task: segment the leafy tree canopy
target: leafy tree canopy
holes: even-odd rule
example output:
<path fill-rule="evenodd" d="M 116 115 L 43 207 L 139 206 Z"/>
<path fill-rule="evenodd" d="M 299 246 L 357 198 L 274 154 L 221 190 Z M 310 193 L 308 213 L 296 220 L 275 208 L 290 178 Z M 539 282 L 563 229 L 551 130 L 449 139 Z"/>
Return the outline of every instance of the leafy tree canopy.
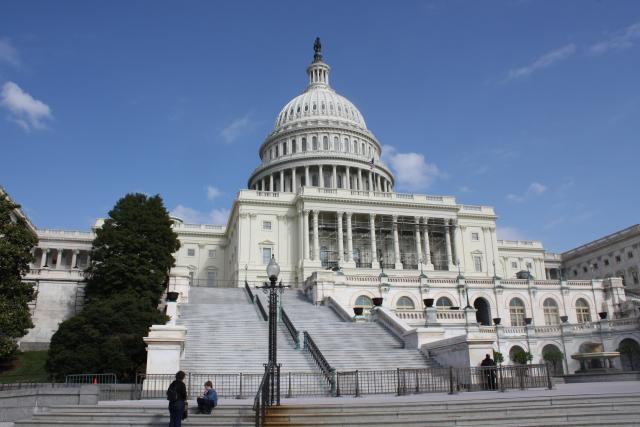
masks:
<path fill-rule="evenodd" d="M 171 228 L 171 220 L 159 196 L 148 197 L 142 194 L 128 194 L 117 202 L 102 227 L 96 231 L 92 253 L 92 264 L 87 270 L 86 305 L 79 314 L 62 323 L 52 339 L 46 369 L 61 380 L 64 375 L 83 373 L 115 373 L 122 379 L 132 379 L 136 372 L 143 370 L 146 360 L 146 352 L 143 338 L 152 324 L 164 324 L 168 318 L 156 308 L 167 285 L 170 269 L 174 264 L 173 254 L 180 246 L 177 236 Z"/>
<path fill-rule="evenodd" d="M 30 263 L 33 259 L 31 252 L 32 248 L 37 244 L 37 238 L 27 225 L 25 220 L 15 212 L 20 206 L 10 201 L 5 194 L 0 194 L 0 361 L 4 361 L 13 357 L 17 350 L 17 339 L 25 335 L 29 329 L 33 327 L 29 310 L 28 304 L 36 296 L 32 285 L 22 281 L 22 276 L 28 272 Z"/>

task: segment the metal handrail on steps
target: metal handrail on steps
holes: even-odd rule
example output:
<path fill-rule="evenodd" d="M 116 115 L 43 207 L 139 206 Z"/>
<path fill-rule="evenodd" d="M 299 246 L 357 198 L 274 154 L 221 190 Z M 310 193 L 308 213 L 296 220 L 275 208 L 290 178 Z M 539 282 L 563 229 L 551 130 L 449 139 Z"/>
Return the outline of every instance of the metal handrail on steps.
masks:
<path fill-rule="evenodd" d="M 294 341 L 296 345 L 296 349 L 299 349 L 300 347 L 299 333 L 286 313 L 284 309 L 281 308 L 281 317 L 284 324 Z"/>
<path fill-rule="evenodd" d="M 304 349 L 310 353 L 314 360 L 316 364 L 320 369 L 325 378 L 331 387 L 331 394 L 335 396 L 335 369 L 331 367 L 331 366 L 313 340 L 308 332 L 304 330 Z"/>
<path fill-rule="evenodd" d="M 252 304 L 255 300 L 255 297 L 247 281 L 245 279 L 245 285 L 244 285 L 249 297 L 250 297 Z"/>
<path fill-rule="evenodd" d="M 256 303 L 264 321 L 266 321 L 268 320 L 268 316 L 266 311 L 260 299 L 261 298 L 256 297 L 255 299 Z"/>

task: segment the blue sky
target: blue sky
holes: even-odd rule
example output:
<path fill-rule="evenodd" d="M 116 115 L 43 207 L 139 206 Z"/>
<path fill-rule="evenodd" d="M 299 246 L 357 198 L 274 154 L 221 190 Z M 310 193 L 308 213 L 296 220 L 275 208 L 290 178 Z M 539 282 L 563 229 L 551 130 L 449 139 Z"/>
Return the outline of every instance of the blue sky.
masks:
<path fill-rule="evenodd" d="M 493 205 L 499 215 L 498 228 L 501 237 L 541 240 L 550 251 L 563 251 L 639 221 L 640 49 L 640 1 L 462 1 L 184 2 L 139 1 L 127 2 L 45 2 L 5 0 L 0 7 L 0 182 L 23 207 L 35 224 L 42 228 L 86 229 L 127 192 L 161 193 L 168 208 L 200 221 L 223 221 L 233 199 L 259 161 L 257 150 L 284 104 L 303 90 L 314 37 L 322 37 L 324 58 L 332 66 L 332 87 L 355 103 L 380 142 L 387 147 L 387 163 L 411 162 L 397 173 L 397 190 L 455 195 L 460 203 Z"/>

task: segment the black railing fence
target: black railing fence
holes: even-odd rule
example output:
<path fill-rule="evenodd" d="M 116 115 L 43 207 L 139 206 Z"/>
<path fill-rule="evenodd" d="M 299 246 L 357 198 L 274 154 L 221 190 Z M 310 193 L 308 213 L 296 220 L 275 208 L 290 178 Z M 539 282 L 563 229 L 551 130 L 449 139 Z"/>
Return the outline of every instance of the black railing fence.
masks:
<path fill-rule="evenodd" d="M 65 376 L 65 383 L 70 384 L 117 384 L 118 382 L 116 374 L 112 373 L 101 373 L 99 374 L 73 374 Z"/>
<path fill-rule="evenodd" d="M 250 286 L 249 285 L 247 281 L 245 279 L 245 284 L 244 284 L 246 292 L 247 292 L 250 299 L 252 303 L 255 301 L 255 298 Z"/>
<path fill-rule="evenodd" d="M 268 320 L 268 316 L 264 306 L 263 305 L 260 298 L 258 297 L 255 298 L 256 305 L 257 305 L 262 317 L 264 321 L 267 321 Z"/>
<path fill-rule="evenodd" d="M 334 376 L 335 370 L 331 366 L 319 349 L 307 331 L 304 331 L 304 350 L 308 352 L 312 357 L 314 361 L 324 376 L 327 382 L 332 385 L 332 390 L 335 382 Z"/>

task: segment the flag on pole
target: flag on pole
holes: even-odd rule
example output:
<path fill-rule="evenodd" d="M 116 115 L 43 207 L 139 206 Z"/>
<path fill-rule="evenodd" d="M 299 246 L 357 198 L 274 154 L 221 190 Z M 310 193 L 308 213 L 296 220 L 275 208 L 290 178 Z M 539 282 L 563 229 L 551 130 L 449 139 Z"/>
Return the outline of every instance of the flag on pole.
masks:
<path fill-rule="evenodd" d="M 369 163 L 370 170 L 373 170 L 374 168 L 374 158 L 372 157 Z"/>

